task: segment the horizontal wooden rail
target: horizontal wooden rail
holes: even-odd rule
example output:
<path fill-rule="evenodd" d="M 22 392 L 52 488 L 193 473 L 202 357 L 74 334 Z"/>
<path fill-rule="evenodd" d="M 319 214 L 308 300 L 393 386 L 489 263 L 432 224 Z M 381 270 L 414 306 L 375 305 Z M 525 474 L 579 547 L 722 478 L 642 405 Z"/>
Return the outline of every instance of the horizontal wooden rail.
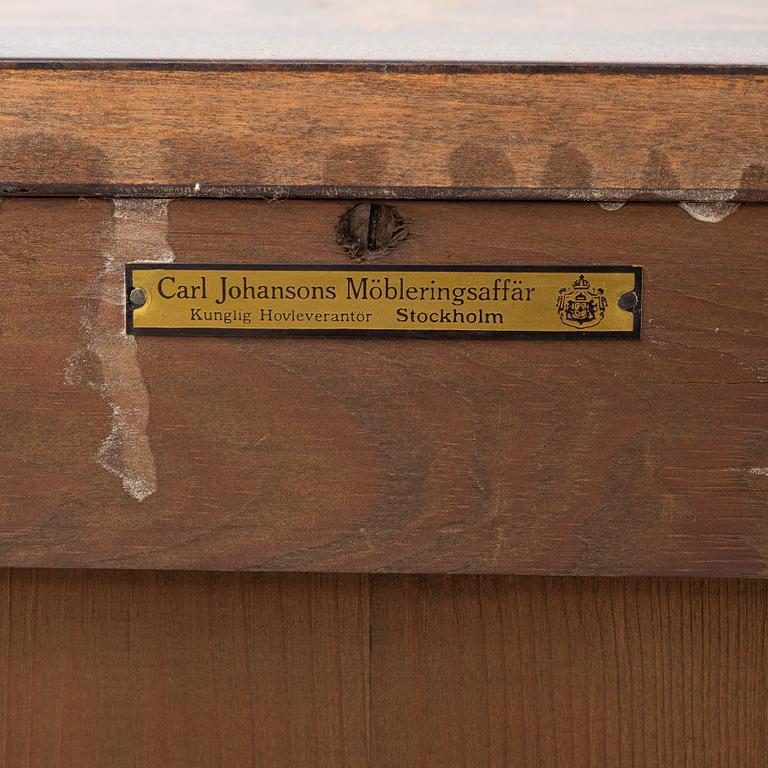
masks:
<path fill-rule="evenodd" d="M 57 64 L 0 62 L 0 194 L 244 197 L 337 197 L 595 200 L 768 200 L 768 71 L 757 68 L 661 68 L 471 65 L 194 64 L 97 62 Z"/>

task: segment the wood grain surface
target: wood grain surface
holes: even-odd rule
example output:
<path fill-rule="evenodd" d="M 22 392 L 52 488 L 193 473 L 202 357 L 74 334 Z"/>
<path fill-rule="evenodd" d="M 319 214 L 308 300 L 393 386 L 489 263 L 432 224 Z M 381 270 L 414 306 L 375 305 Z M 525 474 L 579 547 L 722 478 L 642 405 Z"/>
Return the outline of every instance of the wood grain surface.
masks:
<path fill-rule="evenodd" d="M 179 65 L 62 64 L 59 68 L 7 63 L 0 67 L 0 192 L 7 194 L 259 196 L 475 197 L 529 199 L 669 199 L 768 200 L 768 152 L 765 141 L 768 83 L 765 70 L 691 72 L 529 68 L 381 66 L 303 65 L 213 65 L 190 71 Z"/>
<path fill-rule="evenodd" d="M 645 314 L 642 340 L 445 341 L 407 339 L 248 339 L 124 337 L 122 259 L 171 258 L 179 262 L 352 263 L 336 242 L 335 225 L 349 204 L 338 202 L 177 201 L 169 203 L 18 199 L 0 205 L 0 265 L 5 287 L 0 309 L 0 563 L 5 565 L 274 570 L 608 574 L 762 575 L 768 573 L 768 440 L 766 257 L 768 206 L 745 205 L 719 224 L 702 224 L 672 204 L 631 204 L 614 213 L 586 203 L 399 203 L 410 236 L 379 263 L 636 264 L 645 266 Z"/>
<path fill-rule="evenodd" d="M 372 579 L 371 705 L 371 765 L 480 768 L 502 766 L 592 768 L 673 768 L 680 765 L 707 768 L 756 768 L 766 763 L 766 582 L 629 579 L 625 580 L 383 577 Z"/>
<path fill-rule="evenodd" d="M 390 577 L 13 570 L 0 573 L 0 761 L 10 768 L 235 768 L 336 768 L 689 768 L 763 768 L 766 762 L 766 581 L 469 577 Z"/>
<path fill-rule="evenodd" d="M 220 574 L 100 572 L 98 576 L 75 571 L 5 571 L 0 578 L 0 666 L 3 670 L 0 700 L 0 762 L 9 768 L 113 768 L 135 766 L 145 768 L 275 766 L 365 766 L 367 758 L 368 647 L 369 621 L 365 577 L 279 576 L 252 579 Z"/>

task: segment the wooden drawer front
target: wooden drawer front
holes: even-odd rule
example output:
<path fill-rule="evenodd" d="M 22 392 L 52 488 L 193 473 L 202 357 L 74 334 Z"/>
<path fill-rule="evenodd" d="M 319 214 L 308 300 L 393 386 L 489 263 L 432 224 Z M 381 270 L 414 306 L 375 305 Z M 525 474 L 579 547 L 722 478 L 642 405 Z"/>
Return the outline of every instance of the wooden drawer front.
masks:
<path fill-rule="evenodd" d="M 0 203 L 0 360 L 0 565 L 349 571 L 753 575 L 766 573 L 768 490 L 768 305 L 766 301 L 767 205 L 745 205 L 717 225 L 696 221 L 674 204 L 633 203 L 613 212 L 587 203 L 398 202 L 409 236 L 377 264 L 637 264 L 646 268 L 642 340 L 474 340 L 126 337 L 122 331 L 123 264 L 130 261 L 351 264 L 336 240 L 336 226 L 349 201 L 207 201 L 6 199 Z"/>

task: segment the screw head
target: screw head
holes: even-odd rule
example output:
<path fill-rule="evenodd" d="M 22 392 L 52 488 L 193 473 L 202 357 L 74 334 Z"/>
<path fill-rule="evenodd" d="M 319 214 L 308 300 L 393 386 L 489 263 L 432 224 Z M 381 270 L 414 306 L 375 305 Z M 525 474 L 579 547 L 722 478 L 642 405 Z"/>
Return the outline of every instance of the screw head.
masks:
<path fill-rule="evenodd" d="M 638 306 L 639 298 L 634 291 L 629 291 L 620 295 L 617 302 L 619 307 L 623 310 L 631 312 Z"/>
<path fill-rule="evenodd" d="M 143 289 L 139 288 L 133 288 L 129 294 L 129 301 L 132 308 L 139 308 L 143 306 L 147 301 L 147 297 L 146 293 Z"/>

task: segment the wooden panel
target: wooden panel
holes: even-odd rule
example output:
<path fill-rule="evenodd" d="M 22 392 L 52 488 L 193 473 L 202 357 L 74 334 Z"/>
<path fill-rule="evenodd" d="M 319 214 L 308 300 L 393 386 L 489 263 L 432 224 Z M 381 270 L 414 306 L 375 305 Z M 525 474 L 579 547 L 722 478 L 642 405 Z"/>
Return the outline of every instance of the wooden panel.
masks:
<path fill-rule="evenodd" d="M 603 580 L 376 577 L 372 590 L 371 766 L 467 767 L 672 768 L 695 765 L 704 768 L 762 768 L 768 758 L 766 722 L 766 584 L 762 582 L 663 580 Z"/>
<path fill-rule="evenodd" d="M 452 67 L 307 65 L 198 65 L 203 71 L 187 71 L 183 66 L 66 64 L 56 68 L 7 63 L 0 72 L 0 193 L 153 194 L 213 196 L 386 196 L 579 199 L 658 197 L 666 199 L 768 199 L 768 153 L 764 139 L 768 92 L 766 71 L 633 72 L 622 69 L 577 69 Z"/>
<path fill-rule="evenodd" d="M 52 571 L 5 571 L 0 576 L 0 762 L 12 768 L 195 768 L 224 767 L 475 768 L 624 768 L 762 768 L 766 762 L 766 583 L 762 581 L 612 580 L 481 577 L 373 577 L 370 600 L 370 631 L 365 577 Z"/>
<path fill-rule="evenodd" d="M 235 575 L 109 572 L 6 571 L 0 575 L 0 667 L 3 671 L 0 701 L 0 763 L 11 768 L 94 768 L 140 766 L 147 768 L 192 768 L 262 766 L 305 768 L 309 766 L 362 768 L 367 765 L 368 588 L 364 578 L 324 576 L 239 577 Z"/>
<path fill-rule="evenodd" d="M 334 226 L 348 204 L 334 202 L 142 201 L 5 200 L 0 208 L 0 266 L 6 287 L 0 307 L 0 482 L 0 562 L 7 565 L 350 571 L 746 575 L 767 574 L 768 530 L 765 514 L 768 485 L 768 360 L 766 281 L 768 206 L 743 206 L 720 224 L 702 224 L 672 205 L 634 204 L 612 213 L 586 203 L 398 203 L 411 236 L 380 263 L 634 263 L 646 266 L 645 326 L 642 340 L 466 341 L 125 337 L 122 332 L 122 261 L 174 257 L 179 262 L 225 261 L 338 263 L 348 258 L 335 241 Z"/>

